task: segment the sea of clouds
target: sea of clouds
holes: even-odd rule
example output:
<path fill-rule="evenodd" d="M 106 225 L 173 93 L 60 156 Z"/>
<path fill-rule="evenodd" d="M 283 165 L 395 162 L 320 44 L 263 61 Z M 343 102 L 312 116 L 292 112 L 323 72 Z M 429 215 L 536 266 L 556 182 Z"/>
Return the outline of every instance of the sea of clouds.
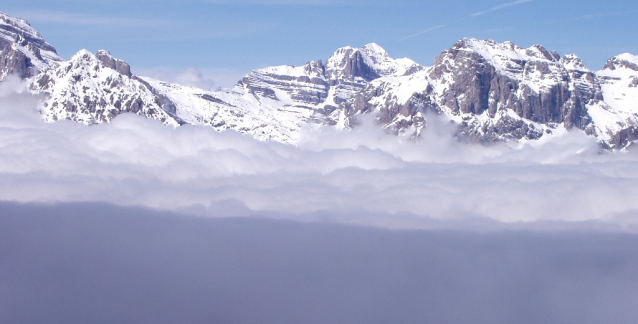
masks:
<path fill-rule="evenodd" d="M 18 82 L 4 82 L 0 91 L 0 323 L 483 323 L 634 323 L 638 313 L 638 236 L 638 157 L 635 152 L 603 152 L 593 139 L 575 131 L 559 134 L 551 141 L 523 144 L 471 145 L 455 141 L 451 126 L 431 116 L 427 130 L 418 143 L 386 133 L 368 122 L 350 132 L 305 129 L 299 146 L 257 140 L 234 132 L 217 132 L 207 127 L 183 126 L 174 128 L 131 114 L 120 115 L 109 124 L 88 126 L 68 121 L 44 123 L 36 110 L 40 98 L 26 95 Z"/>
<path fill-rule="evenodd" d="M 5 82 L 0 91 L 0 200 L 24 202 L 104 202 L 127 206 L 138 206 L 204 216 L 258 216 L 310 221 L 329 221 L 397 228 L 423 228 L 457 226 L 481 229 L 504 225 L 516 227 L 590 227 L 634 232 L 638 227 L 638 156 L 635 151 L 603 152 L 593 138 L 578 131 L 559 133 L 552 141 L 484 146 L 462 143 L 453 138 L 452 126 L 431 117 L 427 129 L 418 142 L 387 134 L 370 122 L 352 131 L 307 129 L 298 146 L 269 142 L 261 142 L 233 131 L 217 132 L 207 127 L 186 125 L 176 128 L 163 126 L 160 122 L 131 114 L 119 115 L 112 123 L 89 126 L 69 121 L 44 123 L 36 110 L 40 98 L 26 94 L 18 82 Z"/>

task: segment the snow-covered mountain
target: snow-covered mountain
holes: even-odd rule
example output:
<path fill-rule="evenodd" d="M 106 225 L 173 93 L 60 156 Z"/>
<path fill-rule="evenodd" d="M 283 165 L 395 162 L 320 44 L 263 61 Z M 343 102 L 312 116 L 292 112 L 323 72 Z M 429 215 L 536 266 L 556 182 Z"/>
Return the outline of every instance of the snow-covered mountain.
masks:
<path fill-rule="evenodd" d="M 185 124 L 206 125 L 220 131 L 229 129 L 249 134 L 258 139 L 294 143 L 299 140 L 300 130 L 305 127 L 336 127 L 342 129 L 355 128 L 363 114 L 373 114 L 380 126 L 391 132 L 417 138 L 427 125 L 428 114 L 432 113 L 448 119 L 458 126 L 457 135 L 460 140 L 484 143 L 506 140 L 531 141 L 568 129 L 578 129 L 597 138 L 606 148 L 624 148 L 638 138 L 638 56 L 623 54 L 610 59 L 601 71 L 593 72 L 574 54 L 562 56 L 539 45 L 524 49 L 509 42 L 499 43 L 490 40 L 462 39 L 436 58 L 432 66 L 424 67 L 408 59 L 393 59 L 379 45 L 372 43 L 360 48 L 345 47 L 339 49 L 325 61 L 311 61 L 302 66 L 276 66 L 252 71 L 232 88 L 213 92 L 133 75 L 127 63 L 112 57 L 106 50 L 93 54 L 84 49 L 65 62 L 26 21 L 0 14 L 0 79 L 14 73 L 27 81 L 32 92 L 42 94 L 47 98 L 40 107 L 44 120 L 68 119 L 88 124 L 108 122 L 121 113 L 136 113 L 174 126 Z"/>
<path fill-rule="evenodd" d="M 434 65 L 412 75 L 401 77 L 380 78 L 372 82 L 348 104 L 348 116 L 369 112 L 377 112 L 380 123 L 396 132 L 409 132 L 418 134 L 425 125 L 424 114 L 429 111 L 444 115 L 459 125 L 459 136 L 473 141 L 490 142 L 506 139 L 527 140 L 537 139 L 559 127 L 571 128 L 575 127 L 594 134 L 586 105 L 602 101 L 602 94 L 595 76 L 576 55 L 567 55 L 562 58 L 555 52 L 549 52 L 539 44 L 526 49 L 507 42 L 501 44 L 493 41 L 465 38 L 443 52 L 435 60 Z"/>

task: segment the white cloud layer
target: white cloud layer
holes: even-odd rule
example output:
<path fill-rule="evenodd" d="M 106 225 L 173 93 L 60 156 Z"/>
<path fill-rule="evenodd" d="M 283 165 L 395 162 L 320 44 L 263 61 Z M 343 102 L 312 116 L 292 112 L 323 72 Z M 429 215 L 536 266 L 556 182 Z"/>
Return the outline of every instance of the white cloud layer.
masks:
<path fill-rule="evenodd" d="M 504 144 L 487 147 L 463 144 L 453 139 L 448 124 L 438 124 L 433 117 L 423 139 L 417 144 L 386 134 L 374 126 L 364 126 L 349 132 L 307 130 L 305 141 L 298 147 L 270 142 L 261 142 L 234 132 L 217 132 L 205 127 L 184 126 L 174 129 L 163 126 L 159 122 L 128 114 L 119 116 L 110 124 L 87 126 L 68 121 L 45 123 L 40 120 L 36 110 L 38 98 L 16 93 L 17 84 L 5 82 L 0 90 L 0 200 L 27 202 L 71 202 L 98 201 L 215 216 L 261 215 L 302 220 L 326 220 L 392 227 L 428 227 L 451 223 L 463 224 L 467 227 L 503 223 L 530 226 L 541 224 L 590 224 L 594 226 L 635 231 L 638 223 L 638 157 L 635 152 L 601 153 L 593 139 L 578 132 L 569 132 L 556 137 L 555 141 L 513 148 Z"/>

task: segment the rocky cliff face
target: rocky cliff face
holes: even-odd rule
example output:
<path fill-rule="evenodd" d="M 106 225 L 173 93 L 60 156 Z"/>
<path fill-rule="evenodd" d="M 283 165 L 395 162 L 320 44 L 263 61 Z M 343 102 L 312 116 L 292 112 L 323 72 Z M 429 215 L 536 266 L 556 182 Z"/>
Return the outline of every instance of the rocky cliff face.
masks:
<path fill-rule="evenodd" d="M 38 32 L 29 25 L 29 23 L 22 19 L 14 18 L 0 12 L 0 80 L 12 74 L 24 79 L 31 77 L 56 66 L 59 62 L 64 61 L 57 54 L 55 48 L 49 44 L 45 42 Z"/>
<path fill-rule="evenodd" d="M 544 124 L 553 123 L 565 123 L 567 127 L 584 127 L 589 123 L 584 105 L 588 100 L 598 96 L 593 81 L 593 74 L 582 65 L 582 75 L 568 69 L 556 52 L 550 53 L 544 48 L 538 45 L 525 49 L 508 42 L 501 44 L 490 41 L 481 41 L 473 39 L 464 39 L 457 43 L 438 57 L 430 73 L 430 79 L 438 83 L 444 79 L 449 78 L 449 82 L 445 85 L 440 98 L 442 106 L 454 114 L 469 114 L 480 115 L 485 113 L 492 119 L 499 110 L 510 109 L 517 115 L 531 121 Z M 587 92 L 582 93 L 574 87 L 575 77 L 582 82 L 586 73 L 590 73 L 589 84 L 582 88 Z M 583 62 L 575 57 L 570 57 L 572 61 Z"/>
<path fill-rule="evenodd" d="M 112 57 L 110 53 L 104 50 L 98 50 L 95 55 L 98 61 L 99 61 L 106 67 L 112 69 L 121 74 L 128 77 L 132 77 L 132 72 L 131 74 L 130 66 L 125 62 L 121 60 Z"/>
<path fill-rule="evenodd" d="M 416 137 L 426 124 L 423 115 L 429 111 L 446 116 L 458 125 L 458 137 L 466 140 L 485 143 L 509 139 L 520 140 L 534 140 L 551 133 L 557 128 L 580 129 L 591 135 L 599 135 L 599 130 L 593 122 L 588 107 L 601 105 L 604 99 L 599 78 L 575 55 L 560 56 L 538 45 L 527 48 L 521 48 L 509 42 L 500 44 L 493 41 L 466 38 L 458 42 L 435 59 L 434 65 L 421 72 L 403 78 L 381 79 L 372 82 L 360 93 L 346 104 L 348 118 L 355 119 L 358 114 L 376 111 L 379 124 L 397 133 L 409 133 Z M 615 147 L 617 143 L 608 143 Z"/>

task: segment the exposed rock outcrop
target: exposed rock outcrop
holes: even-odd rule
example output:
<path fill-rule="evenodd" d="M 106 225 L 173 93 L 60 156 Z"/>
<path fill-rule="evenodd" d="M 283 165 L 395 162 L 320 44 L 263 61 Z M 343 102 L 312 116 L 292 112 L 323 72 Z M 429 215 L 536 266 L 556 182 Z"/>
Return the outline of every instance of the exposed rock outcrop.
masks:
<path fill-rule="evenodd" d="M 127 63 L 121 60 L 113 58 L 110 53 L 104 50 L 98 50 L 95 55 L 96 57 L 105 67 L 110 68 L 125 76 L 130 77 L 132 76 L 131 72 L 130 67 Z"/>

